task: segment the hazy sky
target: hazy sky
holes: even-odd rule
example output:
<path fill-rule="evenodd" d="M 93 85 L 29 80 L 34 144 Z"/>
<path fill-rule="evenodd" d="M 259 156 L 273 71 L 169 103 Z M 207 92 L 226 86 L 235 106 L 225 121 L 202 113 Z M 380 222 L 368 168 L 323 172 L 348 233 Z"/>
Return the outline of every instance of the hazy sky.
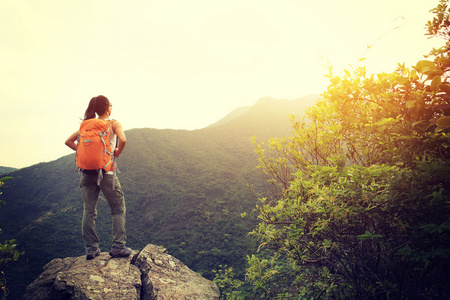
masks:
<path fill-rule="evenodd" d="M 274 0 L 270 1 L 258 0 L 155 0 L 129 1 L 107 0 L 76 1 L 60 0 L 1 0 L 0 7 L 0 166 L 23 167 L 56 159 L 72 152 L 64 144 L 65 139 L 77 129 L 90 99 L 100 94 L 107 96 L 113 104 L 113 118 L 121 121 L 125 129 L 149 127 L 153 128 L 196 129 L 208 126 L 238 107 L 252 105 L 259 99 L 266 96 L 283 99 L 295 99 L 310 94 L 323 92 L 328 84 L 323 65 L 329 61 L 338 75 L 356 65 L 359 57 L 367 58 L 363 63 L 373 73 L 394 71 L 398 62 L 405 62 L 407 66 L 413 65 L 434 46 L 441 45 L 444 41 L 424 37 L 424 25 L 432 16 L 429 12 L 439 1 L 383 0 Z M 374 45 L 366 52 L 368 44 Z"/>

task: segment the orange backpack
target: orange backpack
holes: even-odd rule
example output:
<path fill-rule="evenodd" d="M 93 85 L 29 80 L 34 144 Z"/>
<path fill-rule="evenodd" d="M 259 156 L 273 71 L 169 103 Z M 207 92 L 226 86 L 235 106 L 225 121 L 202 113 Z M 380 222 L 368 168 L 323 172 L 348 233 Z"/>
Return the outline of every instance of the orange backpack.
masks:
<path fill-rule="evenodd" d="M 100 171 L 108 172 L 114 170 L 115 164 L 112 149 L 110 149 L 110 134 L 112 130 L 112 124 L 115 120 L 105 120 L 92 118 L 92 119 L 84 120 L 81 124 L 79 131 L 78 144 L 76 154 L 76 160 L 77 166 L 82 172 L 89 173 L 100 173 Z"/>

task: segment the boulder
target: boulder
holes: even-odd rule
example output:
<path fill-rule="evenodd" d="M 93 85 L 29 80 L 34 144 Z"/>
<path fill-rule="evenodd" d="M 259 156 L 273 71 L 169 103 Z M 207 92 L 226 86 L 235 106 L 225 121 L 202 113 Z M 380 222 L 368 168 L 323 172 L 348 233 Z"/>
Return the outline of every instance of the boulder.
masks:
<path fill-rule="evenodd" d="M 219 299 L 220 293 L 215 283 L 204 278 L 199 274 L 191 270 L 179 260 L 166 253 L 166 248 L 149 244 L 141 251 L 134 251 L 130 257 L 124 258 L 112 258 L 106 252 L 91 260 L 86 260 L 85 256 L 60 259 L 55 259 L 45 265 L 43 271 L 34 282 L 28 286 L 22 300 L 99 300 L 115 299 L 131 300 L 138 299 L 142 300 L 189 299 Z"/>

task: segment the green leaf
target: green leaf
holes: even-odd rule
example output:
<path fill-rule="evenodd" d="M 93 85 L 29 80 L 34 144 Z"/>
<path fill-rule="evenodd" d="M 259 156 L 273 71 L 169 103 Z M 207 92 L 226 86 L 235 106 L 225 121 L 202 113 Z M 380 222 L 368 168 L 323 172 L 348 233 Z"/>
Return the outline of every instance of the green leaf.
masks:
<path fill-rule="evenodd" d="M 12 177 L 6 176 L 1 178 L 0 177 L 0 182 L 2 182 L 8 179 L 12 179 Z"/>
<path fill-rule="evenodd" d="M 380 238 L 383 236 L 379 234 L 372 234 L 371 232 L 367 231 L 365 231 L 365 233 L 361 235 L 358 235 L 357 238 L 361 241 L 371 240 L 375 238 Z"/>
<path fill-rule="evenodd" d="M 440 110 L 444 115 L 450 115 L 450 103 L 448 104 L 444 104 L 436 105 L 434 109 L 436 110 Z"/>
<path fill-rule="evenodd" d="M 449 58 L 441 57 L 436 60 L 445 67 L 446 67 L 450 66 L 450 60 Z"/>
<path fill-rule="evenodd" d="M 445 92 L 445 93 L 450 95 L 450 84 L 440 84 L 439 87 L 441 90 Z"/>
<path fill-rule="evenodd" d="M 424 74 L 428 74 L 432 72 L 436 69 L 434 62 L 426 60 L 420 60 L 416 65 L 415 69 L 419 72 Z"/>
<path fill-rule="evenodd" d="M 346 69 L 344 71 L 347 77 L 351 77 L 351 76 L 350 72 Z"/>
<path fill-rule="evenodd" d="M 450 126 L 450 116 L 444 116 L 437 120 L 436 124 L 438 127 L 445 128 L 449 128 Z"/>
<path fill-rule="evenodd" d="M 415 101 L 416 100 L 408 100 L 410 101 L 406 101 L 406 107 L 409 108 L 410 108 L 414 107 Z"/>
<path fill-rule="evenodd" d="M 434 92 L 438 92 L 439 88 L 439 85 L 441 85 L 441 77 L 439 76 L 435 76 L 432 81 L 431 84 L 431 90 Z"/>
<path fill-rule="evenodd" d="M 396 120 L 393 118 L 384 118 L 374 124 L 375 125 L 381 126 L 386 125 L 391 125 L 396 123 Z"/>
<path fill-rule="evenodd" d="M 409 255 L 413 252 L 409 245 L 405 246 L 399 249 L 396 254 L 399 255 Z"/>

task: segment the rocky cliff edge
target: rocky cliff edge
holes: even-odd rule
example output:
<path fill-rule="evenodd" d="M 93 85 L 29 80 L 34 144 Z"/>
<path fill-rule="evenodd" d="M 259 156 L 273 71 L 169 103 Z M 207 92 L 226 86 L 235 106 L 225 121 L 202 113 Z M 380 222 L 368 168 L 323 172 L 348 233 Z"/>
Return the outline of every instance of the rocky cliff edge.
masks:
<path fill-rule="evenodd" d="M 45 265 L 42 274 L 32 283 L 26 289 L 23 300 L 96 300 L 117 299 L 130 300 L 163 300 L 168 299 L 172 300 L 185 299 L 219 299 L 220 293 L 216 284 L 204 278 L 199 274 L 191 270 L 180 261 L 168 254 L 165 248 L 149 244 L 141 252 L 135 251 L 127 258 L 112 258 L 106 252 L 92 260 L 86 260 L 85 256 L 60 259 L 55 259 Z"/>

